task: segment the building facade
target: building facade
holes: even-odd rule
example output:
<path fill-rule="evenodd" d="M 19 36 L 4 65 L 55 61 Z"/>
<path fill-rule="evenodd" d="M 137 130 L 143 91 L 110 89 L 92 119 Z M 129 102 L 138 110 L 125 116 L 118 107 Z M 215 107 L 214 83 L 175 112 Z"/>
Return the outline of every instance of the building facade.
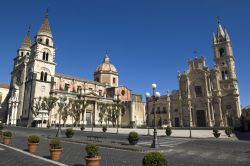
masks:
<path fill-rule="evenodd" d="M 178 76 L 179 90 L 173 90 L 171 94 L 165 95 L 159 98 L 155 105 L 156 113 L 156 119 L 159 126 L 166 125 L 177 127 L 206 127 L 219 126 L 223 127 L 228 126 L 236 126 L 240 125 L 240 121 L 241 112 L 239 90 L 237 76 L 236 77 L 235 59 L 232 48 L 232 44 L 229 35 L 225 29 L 223 29 L 221 23 L 218 24 L 217 34 L 213 33 L 213 40 L 212 44 L 214 52 L 214 68 L 209 70 L 204 57 L 199 58 L 197 57 L 188 61 L 188 70 L 183 73 L 178 72 Z M 154 125 L 154 116 L 153 103 L 150 97 L 147 100 L 147 112 L 149 125 Z"/>
<path fill-rule="evenodd" d="M 1 123 L 4 119 L 6 115 L 7 105 L 8 101 L 7 103 L 9 90 L 9 85 L 7 84 L 0 83 L 0 121 Z"/>
<path fill-rule="evenodd" d="M 81 118 L 81 122 L 79 123 L 99 125 L 100 124 L 99 117 L 100 108 L 97 106 L 101 103 L 115 103 L 118 99 L 126 106 L 124 115 L 120 118 L 119 122 L 121 126 L 130 126 L 130 124 L 141 125 L 145 124 L 145 104 L 142 100 L 142 96 L 134 93 L 125 86 L 119 85 L 119 75 L 115 66 L 111 64 L 110 59 L 106 53 L 102 63 L 97 67 L 94 73 L 94 80 L 88 80 L 67 75 L 56 72 L 56 60 L 55 62 L 56 53 L 54 41 L 49 22 L 48 15 L 46 14 L 45 18 L 37 34 L 36 34 L 34 43 L 33 44 L 30 38 L 30 32 L 29 30 L 17 53 L 17 55 L 14 60 L 14 65 L 11 77 L 10 89 L 8 103 L 7 124 L 14 125 L 19 125 L 30 126 L 30 125 L 40 121 L 42 115 L 34 116 L 31 110 L 35 100 L 40 97 L 44 97 L 53 96 L 58 98 L 62 96 L 68 99 L 85 99 L 89 104 Z M 59 114 L 56 106 L 50 116 L 52 124 L 58 124 L 59 120 Z M 73 124 L 73 117 L 70 115 L 67 119 L 66 124 Z M 48 115 L 44 115 L 46 120 L 46 117 L 48 120 Z"/>

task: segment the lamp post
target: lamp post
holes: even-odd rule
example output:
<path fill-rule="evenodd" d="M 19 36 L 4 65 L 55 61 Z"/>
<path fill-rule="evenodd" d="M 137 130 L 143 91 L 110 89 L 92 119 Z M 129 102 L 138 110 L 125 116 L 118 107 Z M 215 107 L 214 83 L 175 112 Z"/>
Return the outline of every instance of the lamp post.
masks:
<path fill-rule="evenodd" d="M 148 135 L 147 133 L 148 137 L 150 135 L 149 122 L 149 113 L 150 115 L 148 108 L 148 98 L 146 94 L 146 105 L 147 115 L 147 119 L 146 120 L 148 121 L 146 122 L 147 124 Z M 149 96 L 150 96 L 150 95 L 149 94 Z"/>
<path fill-rule="evenodd" d="M 157 86 L 154 82 L 152 85 L 152 88 L 153 92 L 152 96 L 149 95 L 151 94 L 147 92 L 146 95 L 146 97 L 149 97 L 147 98 L 151 97 L 153 102 L 154 118 L 154 128 L 153 141 L 151 147 L 152 148 L 158 149 L 159 148 L 159 144 L 157 136 L 157 132 L 156 119 L 156 113 L 155 104 L 158 99 L 159 99 L 160 95 L 160 93 L 155 91 Z"/>
<path fill-rule="evenodd" d="M 60 96 L 59 99 L 58 103 L 59 109 L 59 124 L 58 129 L 56 135 L 56 137 L 59 137 L 60 139 L 61 135 L 61 114 L 62 110 L 68 103 L 67 99 L 62 96 Z"/>

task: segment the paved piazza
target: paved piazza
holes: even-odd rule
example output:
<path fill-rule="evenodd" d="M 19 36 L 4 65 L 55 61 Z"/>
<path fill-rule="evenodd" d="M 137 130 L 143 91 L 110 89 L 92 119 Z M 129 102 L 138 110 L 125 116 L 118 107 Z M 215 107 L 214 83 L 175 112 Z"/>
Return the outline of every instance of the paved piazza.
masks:
<path fill-rule="evenodd" d="M 196 139 L 159 136 L 159 141 L 161 146 L 160 150 L 163 152 L 171 166 L 180 166 L 209 165 L 232 166 L 236 165 L 241 166 L 249 166 L 250 160 L 250 141 L 243 141 L 232 139 L 217 139 L 211 138 L 207 139 L 201 138 L 203 139 L 196 138 Z M 113 144 L 125 144 L 127 141 L 127 134 L 102 133 L 98 132 L 80 131 L 75 131 L 75 136 L 71 139 L 64 139 L 63 144 L 63 153 L 59 162 L 66 165 L 74 165 L 76 166 L 85 165 L 84 157 L 86 154 L 84 149 L 85 145 L 76 140 L 86 140 L 86 137 L 90 135 L 101 135 L 107 137 L 103 142 L 103 144 L 110 142 Z M 138 166 L 142 165 L 141 161 L 146 151 L 151 150 L 149 147 L 151 143 L 152 136 L 144 136 L 142 135 L 139 142 L 140 143 L 134 147 L 139 150 L 143 149 L 143 152 L 125 150 L 103 147 L 100 148 L 100 153 L 102 157 L 101 164 L 103 166 Z M 25 128 L 17 127 L 7 127 L 6 130 L 11 130 L 14 134 L 12 144 L 11 146 L 26 152 L 27 150 L 27 136 L 33 134 L 38 134 L 42 137 L 37 155 L 47 159 L 49 159 L 49 153 L 48 136 L 54 136 L 57 130 L 53 129 Z M 38 163 L 41 165 L 57 165 L 11 149 L 1 144 L 0 147 L 0 165 L 34 165 L 34 163 Z M 67 140 L 74 141 L 69 143 Z M 64 136 L 64 130 L 63 132 L 63 138 Z"/>

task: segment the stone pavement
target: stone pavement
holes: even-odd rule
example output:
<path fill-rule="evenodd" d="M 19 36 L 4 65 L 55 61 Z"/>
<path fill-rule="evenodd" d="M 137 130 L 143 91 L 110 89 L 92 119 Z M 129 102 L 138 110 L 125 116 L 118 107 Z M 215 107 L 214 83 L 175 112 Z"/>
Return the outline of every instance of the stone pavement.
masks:
<path fill-rule="evenodd" d="M 0 165 L 3 166 L 22 166 L 27 165 L 27 166 L 31 165 L 42 166 L 56 166 L 56 164 L 53 164 L 49 162 L 36 158 L 33 157 L 19 152 L 2 145 L 1 143 L 0 146 Z"/>
<path fill-rule="evenodd" d="M 191 130 L 192 136 L 194 138 L 214 138 L 214 136 L 212 130 L 213 129 L 198 129 L 196 128 Z M 119 128 L 119 133 L 122 134 L 127 134 L 132 131 L 138 132 L 138 134 L 143 135 L 148 135 L 148 133 L 151 135 L 153 135 L 153 129 L 148 129 L 130 128 Z M 172 137 L 189 137 L 190 133 L 188 129 L 188 128 L 186 129 L 172 129 Z M 165 136 L 165 130 L 163 129 L 157 129 L 157 135 L 160 136 Z M 114 128 L 108 128 L 107 132 L 110 133 L 116 133 L 118 129 Z M 221 134 L 220 138 L 228 138 L 224 131 L 225 130 L 219 130 L 219 131 Z M 102 128 L 93 128 L 93 131 L 96 132 L 102 132 Z M 88 127 L 83 131 L 92 131 L 92 128 Z M 74 130 L 80 130 L 80 128 L 78 127 L 76 128 L 75 126 Z M 236 139 L 234 134 L 232 134 L 231 139 L 234 138 Z"/>
<path fill-rule="evenodd" d="M 250 160 L 250 141 L 237 141 L 225 139 L 195 139 L 181 138 L 159 137 L 159 140 L 163 146 L 160 148 L 164 149 L 164 154 L 168 160 L 170 166 L 204 166 L 210 165 L 217 166 L 215 165 L 226 166 L 249 166 Z M 102 147 L 100 149 L 100 154 L 102 157 L 101 166 L 142 166 L 141 160 L 146 153 Z M 29 128 L 7 127 L 6 129 L 10 130 L 14 133 L 13 140 L 13 144 L 10 146 L 17 147 L 23 150 L 27 149 L 27 143 L 26 145 L 28 135 L 34 134 L 38 134 L 42 137 L 37 155 L 47 158 L 49 158 L 48 135 L 53 136 L 57 132 L 54 130 L 39 129 Z M 60 162 L 69 165 L 81 166 L 85 164 L 84 156 L 86 155 L 84 148 L 85 144 L 74 142 L 63 142 L 63 153 Z M 118 134 L 99 133 L 99 134 L 118 139 L 125 140 L 127 134 Z M 98 133 L 84 132 L 78 131 L 71 140 L 80 138 L 84 139 L 85 134 L 98 134 Z M 139 144 L 142 143 L 146 143 L 150 144 L 152 137 L 144 136 Z M 138 148 L 142 146 L 134 146 Z"/>

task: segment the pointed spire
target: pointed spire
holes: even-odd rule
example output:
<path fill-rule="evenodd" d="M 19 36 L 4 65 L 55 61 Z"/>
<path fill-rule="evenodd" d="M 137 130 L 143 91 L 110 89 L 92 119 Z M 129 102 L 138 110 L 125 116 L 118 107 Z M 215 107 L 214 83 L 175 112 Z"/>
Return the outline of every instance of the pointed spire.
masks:
<path fill-rule="evenodd" d="M 32 45 L 32 44 L 30 36 L 30 27 L 29 25 L 29 29 L 20 47 L 20 49 L 25 49 L 26 48 L 27 49 L 28 48 L 29 50 Z"/>
<path fill-rule="evenodd" d="M 52 34 L 49 22 L 48 15 L 48 10 L 47 8 L 44 20 L 39 30 L 37 35 L 41 35 L 45 34 L 50 36 L 51 38 L 52 36 Z"/>
<path fill-rule="evenodd" d="M 214 32 L 213 33 L 213 44 L 216 44 L 217 42 L 216 36 Z"/>
<path fill-rule="evenodd" d="M 226 41 L 230 41 L 230 38 L 228 33 L 226 29 L 225 30 L 225 35 Z"/>
<path fill-rule="evenodd" d="M 217 35 L 218 39 L 220 37 L 225 37 L 225 33 L 222 27 L 221 22 L 219 17 L 217 17 L 218 21 Z"/>

